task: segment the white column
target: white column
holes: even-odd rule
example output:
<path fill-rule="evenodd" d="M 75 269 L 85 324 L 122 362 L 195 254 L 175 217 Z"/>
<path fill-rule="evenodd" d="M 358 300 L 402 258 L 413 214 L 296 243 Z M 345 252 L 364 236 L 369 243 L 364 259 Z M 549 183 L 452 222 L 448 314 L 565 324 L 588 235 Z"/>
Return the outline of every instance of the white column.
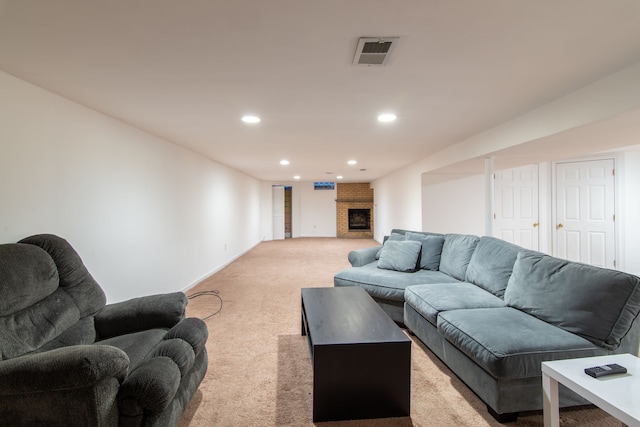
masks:
<path fill-rule="evenodd" d="M 485 235 L 489 236 L 493 236 L 494 210 L 494 161 L 492 157 L 485 158 Z"/>

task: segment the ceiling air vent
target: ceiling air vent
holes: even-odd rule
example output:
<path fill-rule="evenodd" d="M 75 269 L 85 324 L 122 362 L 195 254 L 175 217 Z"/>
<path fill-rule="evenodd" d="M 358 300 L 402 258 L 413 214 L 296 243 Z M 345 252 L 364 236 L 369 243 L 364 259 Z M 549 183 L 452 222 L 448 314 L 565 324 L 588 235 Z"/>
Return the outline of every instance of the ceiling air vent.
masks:
<path fill-rule="evenodd" d="M 357 46 L 354 58 L 353 65 L 378 66 L 382 66 L 386 64 L 391 53 L 400 38 L 396 37 L 361 37 Z"/>

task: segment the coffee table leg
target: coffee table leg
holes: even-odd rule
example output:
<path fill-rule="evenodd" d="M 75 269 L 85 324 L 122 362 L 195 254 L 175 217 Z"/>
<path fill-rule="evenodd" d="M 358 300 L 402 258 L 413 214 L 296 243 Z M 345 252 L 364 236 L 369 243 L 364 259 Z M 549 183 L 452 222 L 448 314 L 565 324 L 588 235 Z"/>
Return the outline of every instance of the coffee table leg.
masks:
<path fill-rule="evenodd" d="M 542 371 L 543 404 L 544 427 L 559 427 L 559 405 L 558 386 L 558 382 Z"/>

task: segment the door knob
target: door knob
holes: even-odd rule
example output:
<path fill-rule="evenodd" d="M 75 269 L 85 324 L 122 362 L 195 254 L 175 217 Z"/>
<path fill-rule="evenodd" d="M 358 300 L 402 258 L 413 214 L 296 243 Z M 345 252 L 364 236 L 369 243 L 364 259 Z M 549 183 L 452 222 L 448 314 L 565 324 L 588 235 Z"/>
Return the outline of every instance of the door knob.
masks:
<path fill-rule="evenodd" d="M 534 224 L 533 222 L 533 227 L 538 227 L 539 225 L 538 221 L 537 223 L 536 221 Z"/>
<path fill-rule="evenodd" d="M 561 223 L 560 222 L 557 226 L 558 229 L 563 228 L 564 225 Z"/>

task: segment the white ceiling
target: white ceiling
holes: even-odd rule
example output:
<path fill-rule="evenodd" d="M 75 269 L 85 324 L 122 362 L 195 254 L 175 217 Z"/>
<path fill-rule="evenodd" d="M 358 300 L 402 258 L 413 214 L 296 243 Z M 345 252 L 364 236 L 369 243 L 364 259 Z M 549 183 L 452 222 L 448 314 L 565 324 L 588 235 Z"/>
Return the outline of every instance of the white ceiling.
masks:
<path fill-rule="evenodd" d="M 373 180 L 640 61 L 640 0 L 236 0 L 113 0 L 97 2 L 82 0 L 0 0 L 0 70 L 1 70 L 265 181 L 291 181 L 295 174 L 305 180 L 332 180 L 340 173 L 346 182 Z M 360 67 L 351 65 L 359 36 L 401 37 L 387 67 Z M 384 125 L 375 121 L 378 113 L 396 111 L 398 121 Z M 263 122 L 251 126 L 240 122 L 242 114 L 258 114 Z M 291 161 L 289 167 L 278 164 L 283 157 Z M 347 166 L 349 158 L 358 160 L 357 166 Z"/>

